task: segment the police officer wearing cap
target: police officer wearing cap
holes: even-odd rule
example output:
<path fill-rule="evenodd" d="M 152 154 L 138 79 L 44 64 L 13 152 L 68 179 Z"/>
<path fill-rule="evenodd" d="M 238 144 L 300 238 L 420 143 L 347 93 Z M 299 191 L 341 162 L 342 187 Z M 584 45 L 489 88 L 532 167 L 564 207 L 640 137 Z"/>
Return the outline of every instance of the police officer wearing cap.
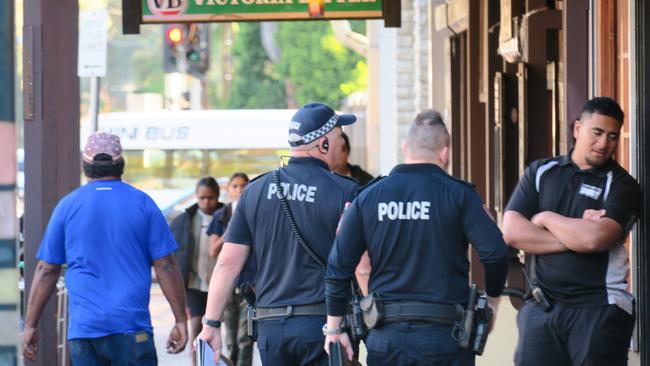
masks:
<path fill-rule="evenodd" d="M 257 342 L 263 364 L 268 366 L 309 365 L 327 365 L 327 357 L 322 347 L 324 338 L 321 328 L 326 319 L 324 265 L 333 243 L 337 224 L 345 204 L 351 200 L 358 187 L 356 181 L 332 173 L 331 169 L 336 159 L 335 153 L 343 142 L 341 126 L 355 123 L 355 115 L 338 115 L 328 106 L 318 103 L 310 103 L 298 110 L 289 125 L 289 143 L 291 147 L 291 157 L 287 166 L 253 180 L 242 195 L 225 236 L 225 242 L 210 283 L 205 319 L 208 326 L 203 328 L 200 338 L 209 342 L 214 350 L 216 362 L 222 345 L 219 327 L 226 301 L 232 292 L 235 281 L 249 254 L 255 255 L 258 264 L 256 290 L 257 294 L 256 313 L 258 332 Z"/>
<path fill-rule="evenodd" d="M 640 210 L 641 192 L 638 183 L 612 158 L 617 148 L 625 113 L 615 101 L 607 97 L 596 97 L 586 103 L 574 127 L 575 144 L 573 150 L 565 155 L 535 161 L 527 167 L 506 208 L 503 223 L 504 236 L 509 245 L 527 252 L 527 268 L 535 296 L 520 309 L 518 316 L 519 339 L 515 356 L 515 365 L 626 365 L 630 340 L 634 326 L 634 299 L 628 288 L 629 262 L 625 239 Z"/>
<path fill-rule="evenodd" d="M 452 177 L 445 172 L 449 159 L 449 134 L 439 114 L 432 110 L 418 114 L 403 144 L 405 163 L 394 167 L 389 176 L 372 183 L 359 194 L 345 212 L 328 263 L 326 286 L 328 320 L 323 332 L 327 334 L 325 348 L 329 350 L 329 343 L 338 341 L 344 346 L 350 359 L 354 355 L 348 336 L 341 327 L 348 299 L 348 284 L 364 251 L 368 251 L 372 268 L 369 285 L 370 295 L 380 298 L 383 305 L 383 320 L 369 331 L 366 341 L 369 365 L 474 365 L 474 354 L 470 350 L 459 347 L 459 341 L 453 338 L 452 331 L 461 318 L 462 308 L 467 301 L 470 290 L 468 275 L 468 242 L 472 243 L 485 269 L 486 293 L 491 297 L 498 297 L 503 289 L 507 272 L 507 248 L 497 227 L 484 209 L 480 199 L 470 184 Z M 496 298 L 488 298 L 492 306 L 497 303 Z"/>

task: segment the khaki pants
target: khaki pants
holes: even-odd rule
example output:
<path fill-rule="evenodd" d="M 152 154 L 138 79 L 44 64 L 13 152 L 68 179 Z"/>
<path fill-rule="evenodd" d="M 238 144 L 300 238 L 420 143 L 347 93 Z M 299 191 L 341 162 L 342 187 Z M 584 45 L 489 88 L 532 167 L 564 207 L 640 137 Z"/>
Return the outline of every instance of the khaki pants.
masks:
<path fill-rule="evenodd" d="M 224 313 L 225 334 L 224 341 L 224 355 L 233 361 L 238 366 L 252 366 L 253 343 L 247 334 L 247 308 L 248 304 L 240 294 L 233 293 L 226 306 Z"/>

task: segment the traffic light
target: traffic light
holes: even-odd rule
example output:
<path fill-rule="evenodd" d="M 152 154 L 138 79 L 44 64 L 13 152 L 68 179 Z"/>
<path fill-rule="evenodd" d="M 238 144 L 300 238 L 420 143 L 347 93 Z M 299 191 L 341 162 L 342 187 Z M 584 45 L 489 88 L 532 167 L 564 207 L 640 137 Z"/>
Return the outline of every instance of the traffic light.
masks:
<path fill-rule="evenodd" d="M 209 24 L 176 24 L 166 25 L 164 29 L 164 69 L 166 73 L 178 72 L 185 73 L 201 78 L 209 68 L 209 60 L 210 46 L 209 37 L 210 31 Z"/>
<path fill-rule="evenodd" d="M 186 45 L 187 72 L 195 77 L 202 78 L 209 68 L 210 41 L 209 37 L 210 33 L 210 25 L 206 23 L 202 23 L 198 24 L 194 23 L 189 26 L 189 30 Z"/>
<path fill-rule="evenodd" d="M 183 72 L 186 70 L 181 70 L 181 66 L 182 60 L 180 60 L 183 46 L 187 38 L 188 32 L 188 26 L 183 24 L 173 24 L 164 26 L 164 42 L 163 46 L 164 52 L 164 69 L 165 73 L 179 72 Z"/>

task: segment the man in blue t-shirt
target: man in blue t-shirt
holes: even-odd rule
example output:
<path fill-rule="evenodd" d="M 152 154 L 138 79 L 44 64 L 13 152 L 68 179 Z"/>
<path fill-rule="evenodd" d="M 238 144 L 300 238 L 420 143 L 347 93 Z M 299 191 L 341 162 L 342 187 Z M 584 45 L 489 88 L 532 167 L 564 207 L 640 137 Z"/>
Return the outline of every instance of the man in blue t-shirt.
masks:
<path fill-rule="evenodd" d="M 251 182 L 242 195 L 225 234 L 225 241 L 209 288 L 205 327 L 199 337 L 209 342 L 215 352 L 215 362 L 221 352 L 222 344 L 219 330 L 226 302 L 232 291 L 235 281 L 251 251 L 257 261 L 256 286 L 256 316 L 258 327 L 258 347 L 263 365 L 327 365 L 327 356 L 322 347 L 324 337 L 321 330 L 326 318 L 323 264 L 333 244 L 337 223 L 346 202 L 350 201 L 357 189 L 357 182 L 330 172 L 336 160 L 336 153 L 342 143 L 341 126 L 353 123 L 357 119 L 352 115 L 338 115 L 328 106 L 318 103 L 310 103 L 298 110 L 289 124 L 288 140 L 291 147 L 291 158 L 287 166 L 272 173 L 263 175 Z M 304 243 L 299 243 L 297 232 L 303 237 Z M 295 219 L 290 222 L 288 210 Z"/>
<path fill-rule="evenodd" d="M 83 168 L 89 182 L 63 198 L 54 209 L 37 256 L 39 260 L 29 296 L 23 339 L 23 353 L 26 359 L 34 361 L 37 351 L 37 324 L 43 308 L 56 285 L 63 264 L 67 265 L 65 280 L 69 298 L 68 318 L 69 322 L 68 336 L 71 360 L 74 365 L 157 365 L 157 360 L 149 311 L 152 263 L 161 288 L 172 308 L 176 322 L 167 343 L 168 352 L 177 353 L 183 350 L 187 341 L 187 318 L 185 312 L 184 286 L 173 253 L 178 248 L 162 214 L 149 196 L 121 181 L 124 165 L 119 137 L 98 131 L 90 135 L 83 153 Z"/>

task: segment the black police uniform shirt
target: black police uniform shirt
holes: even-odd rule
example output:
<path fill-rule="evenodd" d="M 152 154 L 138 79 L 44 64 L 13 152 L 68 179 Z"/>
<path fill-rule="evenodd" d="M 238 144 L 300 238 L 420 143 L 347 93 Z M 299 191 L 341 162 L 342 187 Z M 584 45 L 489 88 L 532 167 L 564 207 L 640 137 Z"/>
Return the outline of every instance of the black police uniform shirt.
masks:
<path fill-rule="evenodd" d="M 230 220 L 232 216 L 232 202 L 214 212 L 213 217 L 206 231 L 206 235 L 210 236 L 214 234 L 220 237 L 223 236 L 227 229 Z M 247 282 L 254 285 L 255 283 L 255 276 L 257 264 L 254 256 L 250 255 L 247 259 L 242 269 L 236 282 L 236 286 L 240 286 L 242 284 Z"/>
<path fill-rule="evenodd" d="M 498 228 L 485 212 L 480 199 L 470 184 L 456 179 L 434 164 L 403 164 L 395 167 L 389 176 L 367 186 L 345 211 L 328 263 L 327 282 L 328 315 L 341 315 L 345 313 L 349 281 L 353 278 L 355 269 L 363 252 L 367 249 L 372 267 L 369 283 L 369 291 L 379 294 L 384 301 L 419 301 L 454 304 L 466 303 L 469 295 L 469 280 L 468 242 L 472 243 L 486 269 L 486 291 L 491 296 L 498 296 L 503 288 L 507 271 L 507 247 Z"/>
<path fill-rule="evenodd" d="M 629 271 L 628 253 L 623 243 L 640 207 L 641 198 L 639 184 L 618 164 L 612 160 L 600 167 L 582 170 L 572 162 L 571 153 L 551 159 L 537 160 L 527 167 L 508 204 L 506 209 L 518 212 L 530 220 L 535 214 L 545 211 L 551 211 L 570 218 L 582 218 L 585 209 L 606 209 L 605 216 L 618 222 L 623 230 L 619 244 L 608 251 L 593 253 L 580 253 L 572 251 L 551 254 L 537 255 L 535 259 L 535 274 L 540 287 L 553 299 L 567 305 L 595 305 L 616 304 L 628 313 L 632 314 L 632 295 L 627 292 L 627 275 Z"/>
<path fill-rule="evenodd" d="M 324 287 L 324 271 L 301 247 L 291 229 L 287 218 L 276 195 L 277 190 L 273 178 L 273 174 L 266 174 L 252 181 L 243 193 L 225 235 L 225 241 L 240 244 L 252 246 L 258 266 L 256 289 L 258 307 L 273 307 L 321 303 L 325 302 Z M 303 237 L 320 257 L 326 259 L 332 246 L 338 221 L 346 203 L 350 201 L 358 189 L 358 184 L 353 180 L 330 172 L 326 164 L 319 159 L 291 157 L 287 166 L 281 169 L 279 175 L 282 189 L 299 230 Z"/>

